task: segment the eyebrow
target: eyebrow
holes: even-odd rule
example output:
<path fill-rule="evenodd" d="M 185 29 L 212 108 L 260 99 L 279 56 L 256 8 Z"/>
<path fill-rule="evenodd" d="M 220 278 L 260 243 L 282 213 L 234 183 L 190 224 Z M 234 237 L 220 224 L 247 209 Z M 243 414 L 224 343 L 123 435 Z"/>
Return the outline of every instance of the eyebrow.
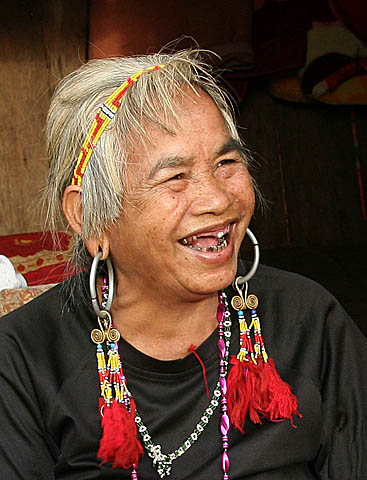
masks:
<path fill-rule="evenodd" d="M 192 164 L 194 160 L 193 157 L 187 157 L 178 155 L 171 157 L 164 157 L 160 158 L 156 164 L 154 165 L 149 173 L 148 178 L 151 179 L 161 170 L 166 169 L 170 169 L 188 165 Z"/>
<path fill-rule="evenodd" d="M 232 138 L 230 138 L 224 145 L 220 147 L 220 148 L 217 152 L 217 156 L 219 156 L 224 155 L 233 151 L 238 151 L 241 155 L 245 155 L 245 149 L 243 145 L 237 140 Z"/>
<path fill-rule="evenodd" d="M 170 169 L 190 165 L 194 162 L 194 157 L 189 157 L 179 155 L 175 156 L 171 156 L 165 157 L 160 158 L 156 164 L 152 168 L 149 173 L 148 178 L 150 179 L 154 178 L 156 174 L 160 171 L 164 169 Z M 216 156 L 221 156 L 231 152 L 236 151 L 243 155 L 245 154 L 245 150 L 242 144 L 237 140 L 230 138 L 227 142 L 220 147 L 216 153 Z"/>

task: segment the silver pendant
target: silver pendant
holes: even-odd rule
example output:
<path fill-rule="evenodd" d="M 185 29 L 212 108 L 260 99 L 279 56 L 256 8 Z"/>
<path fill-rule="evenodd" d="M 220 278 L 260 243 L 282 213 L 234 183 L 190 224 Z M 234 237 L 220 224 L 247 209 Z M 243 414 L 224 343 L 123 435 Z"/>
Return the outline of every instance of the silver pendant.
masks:
<path fill-rule="evenodd" d="M 172 460 L 166 455 L 162 454 L 161 449 L 161 445 L 155 445 L 149 449 L 148 454 L 153 460 L 153 466 L 157 469 L 158 475 L 162 478 L 170 475 L 171 471 Z"/>

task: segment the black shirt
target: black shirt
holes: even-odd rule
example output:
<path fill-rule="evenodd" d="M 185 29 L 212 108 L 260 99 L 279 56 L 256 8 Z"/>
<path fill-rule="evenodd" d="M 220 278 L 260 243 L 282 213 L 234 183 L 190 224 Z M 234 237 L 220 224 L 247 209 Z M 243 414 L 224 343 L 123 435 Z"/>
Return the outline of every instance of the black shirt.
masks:
<path fill-rule="evenodd" d="M 367 352 L 365 339 L 334 298 L 320 286 L 300 276 L 261 266 L 248 288 L 260 298 L 258 309 L 266 347 L 283 379 L 293 386 L 303 418 L 295 418 L 296 428 L 288 421 L 256 425 L 246 421 L 246 434 L 230 429 L 230 480 L 297 480 L 316 479 L 359 480 L 367 478 L 366 441 L 367 380 L 365 371 Z M 110 464 L 100 465 L 96 457 L 101 431 L 98 410 L 99 387 L 95 356 L 96 348 L 90 339 L 90 331 L 96 327 L 96 318 L 88 302 L 88 292 L 82 289 L 74 292 L 76 308 L 70 307 L 63 289 L 60 285 L 0 320 L 0 477 L 8 480 L 93 479 L 130 479 L 130 471 L 112 468 Z M 160 444 L 164 453 L 171 453 L 188 438 L 208 404 L 200 365 L 193 354 L 174 361 L 161 361 L 146 356 L 121 339 L 119 348 L 129 388 L 133 394 L 140 414 L 155 444 Z M 221 437 L 219 431 L 220 407 L 218 407 L 204 432 L 186 453 L 173 462 L 170 479 L 221 479 Z M 218 379 L 217 332 L 213 333 L 197 350 L 206 367 L 211 393 Z M 159 479 L 146 453 L 139 463 L 139 480 Z M 239 336 L 236 315 L 233 311 L 231 354 L 238 353 Z M 229 298 L 235 293 L 231 287 L 226 290 Z"/>

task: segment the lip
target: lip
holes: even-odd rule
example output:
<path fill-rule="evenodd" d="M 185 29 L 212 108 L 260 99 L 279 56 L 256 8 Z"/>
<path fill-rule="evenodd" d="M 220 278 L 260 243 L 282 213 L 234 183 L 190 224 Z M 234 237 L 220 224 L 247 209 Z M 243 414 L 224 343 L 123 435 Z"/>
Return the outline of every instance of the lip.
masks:
<path fill-rule="evenodd" d="M 237 221 L 231 221 L 229 222 L 213 225 L 212 225 L 206 229 L 202 229 L 194 231 L 187 236 L 199 235 L 204 233 L 207 234 L 215 233 L 219 231 L 223 230 L 230 226 L 230 230 L 228 236 L 228 246 L 224 249 L 218 252 L 205 252 L 192 249 L 187 247 L 179 242 L 178 243 L 179 246 L 184 249 L 186 253 L 193 255 L 198 259 L 206 263 L 215 264 L 224 263 L 231 259 L 233 255 L 234 249 L 234 235 Z"/>

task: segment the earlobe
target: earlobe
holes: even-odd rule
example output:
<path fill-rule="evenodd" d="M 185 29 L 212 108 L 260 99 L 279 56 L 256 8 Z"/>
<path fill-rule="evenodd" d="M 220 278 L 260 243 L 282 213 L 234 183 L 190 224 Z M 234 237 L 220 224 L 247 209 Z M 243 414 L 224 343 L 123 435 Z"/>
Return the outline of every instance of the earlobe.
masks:
<path fill-rule="evenodd" d="M 101 260 L 104 260 L 108 258 L 109 254 L 109 242 L 105 235 L 103 234 L 101 239 L 97 239 L 95 238 L 85 241 L 85 244 L 88 250 L 92 257 L 95 257 L 98 252 L 98 251 L 102 251 L 102 255 Z"/>

